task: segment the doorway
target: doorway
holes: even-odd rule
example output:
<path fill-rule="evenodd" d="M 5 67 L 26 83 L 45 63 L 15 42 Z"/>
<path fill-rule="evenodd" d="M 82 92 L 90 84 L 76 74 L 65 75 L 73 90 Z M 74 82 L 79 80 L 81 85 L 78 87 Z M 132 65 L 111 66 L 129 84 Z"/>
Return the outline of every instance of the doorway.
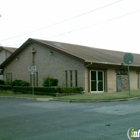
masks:
<path fill-rule="evenodd" d="M 98 92 L 104 92 L 104 71 L 99 71 L 101 70 L 97 71 L 98 70 L 94 71 L 96 70 L 91 70 L 90 73 L 90 91 L 91 93 Z"/>

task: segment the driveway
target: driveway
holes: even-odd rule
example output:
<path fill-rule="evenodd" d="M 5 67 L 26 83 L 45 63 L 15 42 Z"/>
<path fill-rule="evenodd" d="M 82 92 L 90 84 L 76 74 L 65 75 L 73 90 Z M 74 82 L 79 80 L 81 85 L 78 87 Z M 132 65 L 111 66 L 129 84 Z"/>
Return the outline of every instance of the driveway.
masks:
<path fill-rule="evenodd" d="M 60 102 L 54 101 L 44 102 L 33 100 L 26 99 L 4 98 L 0 98 L 0 140 L 116 140 L 120 139 L 123 140 L 127 140 L 127 132 L 130 127 L 132 127 L 136 130 L 140 130 L 140 122 L 139 124 L 140 116 L 140 100 L 136 100 L 121 102 L 112 102 L 90 103 L 78 103 Z"/>

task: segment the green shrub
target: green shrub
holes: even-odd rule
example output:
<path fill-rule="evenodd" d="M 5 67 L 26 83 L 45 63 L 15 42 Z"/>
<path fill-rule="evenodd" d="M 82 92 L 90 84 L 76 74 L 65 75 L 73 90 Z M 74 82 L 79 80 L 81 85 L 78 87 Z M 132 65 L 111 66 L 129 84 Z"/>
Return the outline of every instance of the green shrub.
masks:
<path fill-rule="evenodd" d="M 2 80 L 0 80 L 0 85 L 5 85 L 5 82 Z"/>
<path fill-rule="evenodd" d="M 53 86 L 57 86 L 58 84 L 58 79 L 47 77 L 48 78 L 44 78 L 43 82 L 43 86 L 46 87 Z"/>
<path fill-rule="evenodd" d="M 11 85 L 14 86 L 29 86 L 30 85 L 29 82 L 28 82 L 21 80 L 16 80 L 12 82 Z"/>

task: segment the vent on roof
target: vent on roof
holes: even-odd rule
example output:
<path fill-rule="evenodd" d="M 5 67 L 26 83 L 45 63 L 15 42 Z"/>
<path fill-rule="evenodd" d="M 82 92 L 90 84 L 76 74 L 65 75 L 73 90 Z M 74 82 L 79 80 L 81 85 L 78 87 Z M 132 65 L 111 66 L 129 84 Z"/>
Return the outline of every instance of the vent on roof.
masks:
<path fill-rule="evenodd" d="M 53 46 L 58 47 L 60 47 L 62 45 L 58 43 L 53 43 Z"/>

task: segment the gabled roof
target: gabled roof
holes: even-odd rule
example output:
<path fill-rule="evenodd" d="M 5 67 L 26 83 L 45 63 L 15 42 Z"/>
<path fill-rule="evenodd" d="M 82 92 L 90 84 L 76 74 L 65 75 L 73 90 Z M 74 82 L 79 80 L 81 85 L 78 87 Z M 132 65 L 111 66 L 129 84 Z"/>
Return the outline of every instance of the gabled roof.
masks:
<path fill-rule="evenodd" d="M 8 51 L 12 53 L 15 52 L 17 48 L 12 47 L 8 47 L 2 46 L 0 47 L 0 51 L 3 50 L 3 49 Z"/>
<path fill-rule="evenodd" d="M 68 55 L 73 56 L 84 61 L 85 62 L 101 63 L 105 64 L 116 65 L 121 65 L 122 62 L 123 64 L 123 58 L 126 53 L 127 52 L 114 51 L 110 50 L 102 49 L 91 47 L 84 46 L 71 44 L 59 42 L 51 41 L 36 39 L 29 38 L 25 43 L 21 45 L 21 47 L 16 50 L 12 55 L 1 64 L 0 68 L 2 68 L 6 65 L 14 58 L 27 46 L 32 43 L 37 43 L 42 45 L 45 47 L 55 50 L 60 51 Z M 133 52 L 134 62 L 130 65 L 133 66 L 140 66 L 140 54 L 134 54 Z"/>
<path fill-rule="evenodd" d="M 48 46 L 52 46 L 51 47 L 66 53 L 81 59 L 85 61 L 86 62 L 101 63 L 108 64 L 121 65 L 121 62 L 122 64 L 124 60 L 123 59 L 124 55 L 128 52 L 115 51 L 111 50 L 101 49 L 93 47 L 84 46 L 80 45 L 71 44 L 59 42 L 50 41 L 37 39 L 32 39 L 35 41 Z M 140 66 L 140 54 L 132 53 L 134 58 L 134 62 L 130 65 L 135 66 Z"/>

